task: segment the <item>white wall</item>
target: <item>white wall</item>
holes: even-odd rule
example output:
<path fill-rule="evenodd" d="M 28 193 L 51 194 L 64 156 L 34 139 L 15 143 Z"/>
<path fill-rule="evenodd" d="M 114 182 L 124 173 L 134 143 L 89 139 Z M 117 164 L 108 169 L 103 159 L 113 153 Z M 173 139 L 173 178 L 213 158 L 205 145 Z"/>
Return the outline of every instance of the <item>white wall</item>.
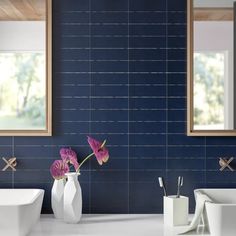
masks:
<path fill-rule="evenodd" d="M 45 49 L 45 22 L 43 21 L 0 21 L 0 51 L 44 51 Z"/>

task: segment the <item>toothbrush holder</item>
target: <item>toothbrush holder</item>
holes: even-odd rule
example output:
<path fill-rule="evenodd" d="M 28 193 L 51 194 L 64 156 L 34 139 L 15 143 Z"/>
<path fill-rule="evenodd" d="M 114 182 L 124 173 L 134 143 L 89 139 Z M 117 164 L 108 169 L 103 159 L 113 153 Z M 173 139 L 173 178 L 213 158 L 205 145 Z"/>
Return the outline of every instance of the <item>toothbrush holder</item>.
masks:
<path fill-rule="evenodd" d="M 187 225 L 188 223 L 189 202 L 189 198 L 185 196 L 180 196 L 178 199 L 175 195 L 173 196 L 164 196 L 163 202 L 164 206 L 164 225 L 167 226 L 173 227 L 174 226 L 180 226 Z"/>

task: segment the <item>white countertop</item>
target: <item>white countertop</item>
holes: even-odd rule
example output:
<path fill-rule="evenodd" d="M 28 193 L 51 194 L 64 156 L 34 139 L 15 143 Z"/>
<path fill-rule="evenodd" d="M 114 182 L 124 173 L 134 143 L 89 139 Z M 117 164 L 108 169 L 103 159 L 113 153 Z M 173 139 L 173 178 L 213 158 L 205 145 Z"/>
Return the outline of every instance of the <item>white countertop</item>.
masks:
<path fill-rule="evenodd" d="M 62 221 L 56 219 L 51 215 L 42 215 L 40 221 L 32 232 L 29 236 L 95 236 L 171 236 L 178 235 L 178 232 L 181 232 L 186 227 L 178 227 L 166 229 L 163 226 L 163 215 L 157 215 L 131 214 L 127 215 L 123 214 L 106 214 L 100 215 L 95 214 L 91 215 L 83 215 L 82 220 L 77 224 L 67 224 Z M 206 233 L 195 233 L 187 234 L 190 235 L 210 235 Z"/>

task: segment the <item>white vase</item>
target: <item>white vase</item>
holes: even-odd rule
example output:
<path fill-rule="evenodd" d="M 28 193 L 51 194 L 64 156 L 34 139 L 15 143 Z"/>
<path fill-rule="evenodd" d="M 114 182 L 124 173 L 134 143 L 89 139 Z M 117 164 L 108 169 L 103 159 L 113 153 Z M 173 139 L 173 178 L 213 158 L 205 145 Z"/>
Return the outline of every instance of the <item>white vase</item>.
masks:
<path fill-rule="evenodd" d="M 63 210 L 64 198 L 64 192 L 65 180 L 63 179 L 59 179 L 61 180 L 54 180 L 53 186 L 51 192 L 51 204 L 52 208 L 55 218 L 59 219 L 63 219 L 63 214 L 64 214 Z"/>
<path fill-rule="evenodd" d="M 68 173 L 66 174 L 67 178 L 67 181 L 65 185 L 64 192 L 64 221 L 67 223 L 77 223 L 80 221 L 82 213 L 82 194 L 80 185 L 78 179 L 78 173 L 72 172 L 73 173 Z"/>

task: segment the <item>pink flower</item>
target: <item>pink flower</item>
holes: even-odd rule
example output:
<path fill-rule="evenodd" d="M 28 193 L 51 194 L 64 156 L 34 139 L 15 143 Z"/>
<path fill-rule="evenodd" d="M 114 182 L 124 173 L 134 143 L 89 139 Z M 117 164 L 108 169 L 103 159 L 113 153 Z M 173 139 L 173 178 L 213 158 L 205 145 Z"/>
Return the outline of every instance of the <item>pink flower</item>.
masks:
<path fill-rule="evenodd" d="M 60 154 L 63 161 L 67 163 L 69 163 L 73 165 L 76 171 L 77 171 L 78 167 L 79 169 L 79 164 L 77 160 L 77 155 L 75 151 L 70 148 L 61 148 L 60 150 Z"/>
<path fill-rule="evenodd" d="M 54 179 L 58 179 L 58 180 L 63 178 L 66 175 L 64 174 L 69 172 L 69 167 L 67 163 L 62 160 L 55 160 L 51 166 L 50 168 L 50 172 L 52 176 Z"/>
<path fill-rule="evenodd" d="M 101 165 L 106 162 L 108 161 L 109 157 L 109 153 L 105 146 L 105 140 L 102 144 L 101 142 L 96 140 L 91 137 L 88 136 L 88 142 L 95 155 L 97 160 L 100 165 Z"/>

